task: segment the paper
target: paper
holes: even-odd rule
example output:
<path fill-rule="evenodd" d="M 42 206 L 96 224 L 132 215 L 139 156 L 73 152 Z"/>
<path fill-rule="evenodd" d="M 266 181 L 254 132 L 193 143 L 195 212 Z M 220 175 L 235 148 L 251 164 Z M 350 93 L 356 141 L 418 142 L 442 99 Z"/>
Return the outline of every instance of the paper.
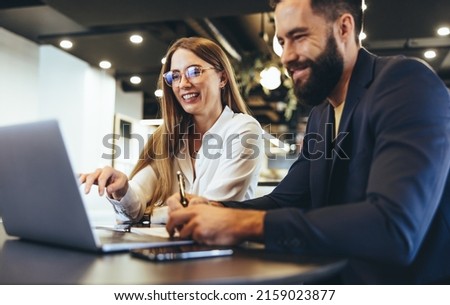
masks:
<path fill-rule="evenodd" d="M 142 235 L 148 235 L 161 237 L 165 238 L 169 238 L 170 237 L 164 225 L 160 227 L 131 227 L 130 229 L 132 233 L 134 233 Z M 178 233 L 176 233 L 175 236 L 178 236 Z"/>

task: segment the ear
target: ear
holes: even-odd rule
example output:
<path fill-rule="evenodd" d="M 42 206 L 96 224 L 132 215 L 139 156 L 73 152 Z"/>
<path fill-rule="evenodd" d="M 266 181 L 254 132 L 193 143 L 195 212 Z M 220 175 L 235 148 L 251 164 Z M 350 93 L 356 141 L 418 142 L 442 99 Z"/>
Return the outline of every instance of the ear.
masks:
<path fill-rule="evenodd" d="M 352 15 L 348 13 L 344 13 L 338 20 L 338 37 L 345 43 L 351 41 L 349 40 L 353 41 L 355 37 L 355 25 L 354 20 Z"/>
<path fill-rule="evenodd" d="M 220 85 L 219 85 L 222 90 L 224 88 L 228 81 L 228 79 L 225 72 L 222 71 L 220 77 Z"/>

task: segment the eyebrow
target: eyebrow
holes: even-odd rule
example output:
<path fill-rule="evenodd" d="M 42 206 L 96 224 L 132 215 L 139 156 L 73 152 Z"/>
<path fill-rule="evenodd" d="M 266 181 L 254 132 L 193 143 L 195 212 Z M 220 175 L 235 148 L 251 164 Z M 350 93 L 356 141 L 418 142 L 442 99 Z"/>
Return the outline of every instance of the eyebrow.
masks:
<path fill-rule="evenodd" d="M 180 71 L 185 70 L 189 68 L 194 66 L 197 67 L 202 67 L 202 65 L 200 64 L 191 64 L 187 66 L 183 69 L 182 70 L 178 69 L 171 69 L 168 71 L 175 71 L 182 72 Z"/>

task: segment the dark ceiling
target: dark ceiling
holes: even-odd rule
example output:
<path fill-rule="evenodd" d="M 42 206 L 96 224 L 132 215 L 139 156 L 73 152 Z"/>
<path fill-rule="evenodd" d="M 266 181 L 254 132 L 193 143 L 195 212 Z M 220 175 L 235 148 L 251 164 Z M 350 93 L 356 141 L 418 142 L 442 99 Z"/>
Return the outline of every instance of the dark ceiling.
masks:
<path fill-rule="evenodd" d="M 229 54 L 237 70 L 254 69 L 255 58 L 264 61 L 277 58 L 272 51 L 270 42 L 274 33 L 273 19 L 267 0 L 229 0 L 223 1 L 201 0 L 19 0 L 0 0 L 0 26 L 40 44 L 51 44 L 58 47 L 61 39 L 69 37 L 75 44 L 68 52 L 95 66 L 103 59 L 108 59 L 113 65 L 109 71 L 119 81 L 125 91 L 144 91 L 144 115 L 146 119 L 158 116 L 158 104 L 154 94 L 162 58 L 171 42 L 182 36 L 202 36 L 217 40 L 227 51 L 227 43 L 238 55 Z M 450 36 L 438 37 L 435 30 L 440 26 L 450 26 L 450 0 L 422 1 L 366 0 L 367 8 L 364 29 L 368 36 L 362 45 L 378 55 L 404 54 L 423 58 L 424 49 L 431 48 L 437 52 L 437 57 L 428 62 L 450 87 Z M 286 91 L 281 89 L 268 94 L 259 88 L 252 88 L 246 97 L 253 113 L 261 123 L 285 124 L 284 111 L 279 102 L 285 99 Z M 129 37 L 133 33 L 141 34 L 145 40 L 139 45 L 130 44 Z M 139 75 L 142 79 L 141 85 L 133 85 L 128 81 L 131 75 Z"/>

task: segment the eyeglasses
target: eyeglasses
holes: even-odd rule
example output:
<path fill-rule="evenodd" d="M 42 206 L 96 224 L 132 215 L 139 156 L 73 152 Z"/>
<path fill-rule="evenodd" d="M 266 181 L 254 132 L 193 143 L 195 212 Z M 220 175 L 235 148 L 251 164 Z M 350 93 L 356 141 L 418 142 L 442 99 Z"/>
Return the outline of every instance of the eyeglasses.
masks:
<path fill-rule="evenodd" d="M 184 74 L 185 75 L 187 79 L 191 80 L 198 77 L 202 75 L 203 71 L 205 70 L 216 69 L 213 67 L 204 68 L 196 65 L 192 65 L 185 69 Z M 175 84 L 179 83 L 181 80 L 182 75 L 180 71 L 178 70 L 173 70 L 167 72 L 163 74 L 163 77 L 167 85 L 171 87 Z"/>

